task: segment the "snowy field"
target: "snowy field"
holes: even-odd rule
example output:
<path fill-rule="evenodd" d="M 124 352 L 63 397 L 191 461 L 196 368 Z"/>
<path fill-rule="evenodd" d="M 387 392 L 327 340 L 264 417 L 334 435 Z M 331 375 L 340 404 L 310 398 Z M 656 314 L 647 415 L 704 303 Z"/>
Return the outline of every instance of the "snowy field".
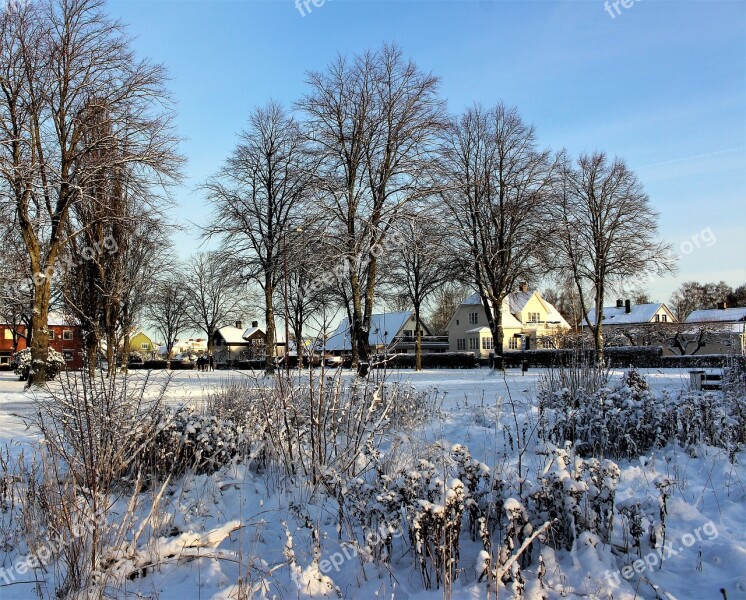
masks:
<path fill-rule="evenodd" d="M 443 589 L 425 590 L 406 538 L 394 536 L 392 563 L 382 567 L 360 549 L 339 542 L 353 537 L 349 531 L 336 531 L 335 505 L 303 481 L 285 481 L 275 472 L 259 473 L 239 463 L 211 475 L 187 476 L 173 482 L 159 509 L 161 523 L 151 531 L 149 551 L 159 557 L 143 577 L 131 578 L 119 589 L 106 591 L 110 596 L 172 599 L 253 597 L 296 598 L 319 597 L 420 599 L 514 597 L 512 588 L 491 589 L 479 580 L 481 544 L 463 534 L 457 577 L 447 595 Z M 525 598 L 598 598 L 602 599 L 665 598 L 718 599 L 724 587 L 728 600 L 746 598 L 746 455 L 742 450 L 732 463 L 725 452 L 709 446 L 686 450 L 674 445 L 631 461 L 616 461 L 621 471 L 616 497 L 617 506 L 628 500 L 658 502 L 656 483 L 664 476 L 673 483 L 666 507 L 666 544 L 660 549 L 644 544 L 633 558 L 616 550 L 626 541 L 616 536 L 608 545 L 591 535 L 579 536 L 571 550 L 541 549 L 545 572 L 538 582 L 536 561 L 525 569 Z M 506 473 L 514 472 L 517 456 L 522 452 L 526 479 L 534 478 L 550 469 L 550 457 L 537 453 L 537 444 L 521 446 L 517 430 L 537 417 L 537 385 L 545 374 L 541 371 L 495 373 L 480 369 L 471 371 L 390 372 L 387 378 L 438 394 L 443 404 L 428 422 L 395 437 L 390 446 L 403 455 L 437 447 L 449 452 L 456 443 L 466 446 L 474 459 Z M 0 440 L 13 457 L 36 446 L 36 434 L 25 427 L 22 419 L 33 414 L 34 398 L 11 373 L 0 373 Z M 173 374 L 166 397 L 168 403 L 200 407 L 207 393 L 230 379 L 249 379 L 255 386 L 265 385 L 261 376 L 235 372 L 202 373 L 178 371 Z M 642 370 L 653 392 L 676 395 L 689 389 L 689 373 L 685 370 Z M 47 584 L 20 583 L 35 576 L 14 574 L 13 586 L 0 574 L 0 599 L 46 597 L 55 593 Z M 6 548 L 0 551 L 0 566 L 8 570 L 21 555 Z M 516 476 L 508 482 L 507 495 L 517 496 L 526 483 Z M 111 514 L 123 508 L 126 498 L 115 499 Z M 154 375 L 153 390 L 167 375 L 160 373 Z M 611 378 L 618 383 L 624 372 L 614 371 Z M 135 371 L 134 380 L 146 375 Z"/>

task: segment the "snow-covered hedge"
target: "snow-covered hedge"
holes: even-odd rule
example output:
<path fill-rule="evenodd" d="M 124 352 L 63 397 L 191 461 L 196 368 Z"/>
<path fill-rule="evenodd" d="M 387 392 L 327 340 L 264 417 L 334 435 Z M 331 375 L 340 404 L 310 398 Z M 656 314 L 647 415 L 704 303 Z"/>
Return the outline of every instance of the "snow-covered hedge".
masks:
<path fill-rule="evenodd" d="M 617 385 L 595 389 L 581 388 L 572 390 L 567 387 L 554 388 L 545 381 L 538 394 L 540 419 L 540 432 L 544 440 L 560 445 L 570 441 L 581 455 L 631 459 L 672 442 L 677 442 L 686 447 L 696 444 L 707 444 L 727 449 L 732 455 L 746 443 L 746 410 L 742 399 L 735 394 L 684 392 L 675 397 L 665 391 L 656 395 L 650 390 L 646 381 L 637 370 L 631 369 Z"/>
<path fill-rule="evenodd" d="M 31 350 L 27 348 L 15 354 L 14 359 L 14 371 L 21 381 L 28 380 L 32 365 L 32 361 Z M 48 350 L 46 365 L 46 380 L 53 380 L 65 366 L 65 360 L 62 354 L 50 347 Z"/>

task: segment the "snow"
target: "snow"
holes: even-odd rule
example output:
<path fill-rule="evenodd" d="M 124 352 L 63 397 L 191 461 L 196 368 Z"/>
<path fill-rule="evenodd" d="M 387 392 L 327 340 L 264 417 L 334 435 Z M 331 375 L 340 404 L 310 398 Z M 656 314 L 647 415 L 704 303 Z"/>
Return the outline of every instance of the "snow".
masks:
<path fill-rule="evenodd" d="M 186 476 L 173 483 L 147 538 L 116 564 L 123 581 L 118 597 L 158 597 L 164 600 L 253 597 L 302 598 L 399 598 L 424 600 L 444 597 L 443 589 L 424 591 L 405 538 L 395 538 L 392 572 L 367 561 L 364 551 L 339 541 L 330 505 L 322 502 L 320 492 L 299 481 L 283 491 L 278 473 L 259 474 L 244 465 L 232 465 L 213 475 Z M 524 597 L 624 599 L 665 597 L 679 599 L 720 598 L 719 588 L 726 588 L 730 600 L 746 597 L 746 496 L 743 450 L 732 464 L 721 450 L 700 447 L 693 452 L 670 446 L 633 461 L 621 461 L 616 505 L 658 500 L 657 484 L 670 480 L 673 492 L 667 503 L 666 539 L 672 543 L 670 554 L 643 547 L 643 572 L 635 571 L 634 555 L 620 554 L 621 536 L 605 545 L 597 536 L 584 531 L 569 552 L 542 546 L 541 557 L 545 570 L 544 591 L 534 577 L 538 562 L 532 566 Z M 481 473 L 489 466 L 510 465 L 515 458 L 504 433 L 515 426 L 510 402 L 527 408 L 526 419 L 535 414 L 536 389 L 545 372 L 509 370 L 504 374 L 484 369 L 467 370 L 391 371 L 389 379 L 444 394 L 442 409 L 424 426 L 407 433 L 401 443 L 415 446 L 439 444 L 450 452 L 469 450 Z M 14 457 L 37 442 L 35 435 L 22 421 L 34 412 L 33 397 L 11 372 L 0 372 L 0 440 Z M 199 406 L 210 389 L 224 382 L 247 377 L 246 373 L 228 371 L 208 372 L 175 371 L 166 398 L 169 403 Z M 453 585 L 452 598 L 495 598 L 478 576 L 490 559 L 478 540 L 473 543 L 465 533 L 460 550 L 463 571 Z M 654 392 L 668 390 L 672 395 L 689 388 L 689 375 L 686 370 L 641 370 Z M 560 457 L 532 453 L 523 457 L 533 474 L 556 470 L 568 486 L 572 466 Z M 34 585 L 0 586 L 0 598 L 36 598 Z M 507 482 L 505 508 L 520 513 L 525 509 L 517 497 L 518 476 Z M 311 529 L 304 522 L 318 524 L 321 534 L 319 554 Z M 117 500 L 111 510 L 124 512 L 127 498 Z M 462 482 L 448 479 L 448 498 Z M 153 372 L 154 384 L 163 382 L 168 374 Z M 612 371 L 613 380 L 621 379 L 623 370 Z M 435 503 L 428 508 L 441 512 L 444 505 Z M 3 552 L 5 567 L 14 558 Z M 133 572 L 146 572 L 144 577 L 129 578 Z M 511 598 L 510 590 L 500 590 L 501 597 Z M 257 373 L 256 386 L 266 381 Z M 137 371 L 131 377 L 140 378 L 146 375 Z"/>
<path fill-rule="evenodd" d="M 371 315 L 370 335 L 369 336 L 371 345 L 379 345 L 390 346 L 395 338 L 413 315 L 413 311 L 391 312 Z M 351 348 L 349 319 L 345 318 L 340 323 L 335 331 L 330 335 L 325 344 L 326 350 L 331 352 L 348 350 Z"/>
<path fill-rule="evenodd" d="M 696 310 L 687 316 L 685 323 L 716 322 L 733 322 L 746 321 L 746 307 L 739 307 L 735 308 Z"/>
<path fill-rule="evenodd" d="M 650 303 L 644 304 L 631 305 L 630 313 L 626 313 L 625 307 L 609 306 L 611 307 L 603 307 L 603 324 L 605 325 L 650 323 L 655 315 L 664 305 L 661 303 Z M 596 314 L 595 309 L 591 309 L 588 313 L 586 320 L 587 323 L 595 324 Z"/>

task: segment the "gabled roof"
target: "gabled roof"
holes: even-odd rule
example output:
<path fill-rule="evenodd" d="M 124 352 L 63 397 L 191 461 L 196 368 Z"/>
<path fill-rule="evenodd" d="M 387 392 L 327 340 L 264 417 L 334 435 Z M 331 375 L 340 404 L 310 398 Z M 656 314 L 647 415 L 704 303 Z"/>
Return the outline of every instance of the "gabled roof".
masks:
<path fill-rule="evenodd" d="M 263 335 L 265 334 L 264 330 L 258 327 L 252 327 L 247 329 L 243 332 L 242 337 L 245 340 L 250 340 L 250 338 L 258 332 L 262 334 Z"/>
<path fill-rule="evenodd" d="M 545 300 L 536 292 L 514 292 L 507 294 L 503 301 L 502 314 L 503 328 L 515 328 L 519 329 L 523 327 L 522 323 L 515 315 L 521 313 L 530 300 L 535 295 L 547 311 L 547 322 L 558 323 L 569 328 L 569 326 L 557 309 L 551 304 Z M 474 293 L 466 298 L 461 304 L 461 306 L 476 306 L 483 307 L 479 293 Z M 449 321 L 448 327 L 450 328 L 451 322 Z"/>
<path fill-rule="evenodd" d="M 746 321 L 746 307 L 737 307 L 735 308 L 698 310 L 694 311 L 687 316 L 685 323 L 708 322 L 735 322 Z"/>
<path fill-rule="evenodd" d="M 371 325 L 369 335 L 369 345 L 391 345 L 394 339 L 413 315 L 413 311 L 376 314 L 371 316 Z M 351 341 L 349 320 L 345 318 L 327 340 L 325 346 L 327 351 L 351 350 Z"/>
<path fill-rule="evenodd" d="M 217 331 L 226 343 L 228 345 L 240 345 L 245 346 L 248 342 L 243 338 L 244 330 L 231 326 L 227 326 L 218 329 Z"/>
<path fill-rule="evenodd" d="M 655 315 L 663 307 L 669 315 L 670 313 L 664 303 L 648 303 L 642 304 L 632 305 L 629 313 L 626 313 L 626 308 L 617 306 L 603 307 L 603 314 L 602 325 L 633 324 L 640 324 L 652 322 Z M 595 309 L 591 309 L 588 314 L 585 320 L 585 324 L 595 323 L 596 313 Z"/>

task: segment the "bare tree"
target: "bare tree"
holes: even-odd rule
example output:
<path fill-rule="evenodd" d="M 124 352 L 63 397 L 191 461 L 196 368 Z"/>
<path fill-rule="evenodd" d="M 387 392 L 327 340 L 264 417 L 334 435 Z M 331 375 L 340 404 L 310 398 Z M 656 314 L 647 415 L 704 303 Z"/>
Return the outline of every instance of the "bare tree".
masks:
<path fill-rule="evenodd" d="M 214 208 L 214 215 L 205 235 L 223 238 L 225 252 L 231 254 L 234 260 L 241 264 L 247 278 L 256 282 L 264 292 L 267 343 L 266 370 L 272 372 L 276 363 L 274 298 L 277 285 L 283 275 L 285 260 L 283 254 L 287 247 L 287 235 L 299 218 L 300 207 L 310 195 L 313 173 L 298 124 L 279 104 L 271 102 L 264 108 L 256 109 L 250 116 L 248 129 L 241 134 L 239 144 L 218 174 L 207 182 L 204 187 Z"/>
<path fill-rule="evenodd" d="M 650 205 L 649 199 L 635 173 L 620 159 L 609 161 L 605 154 L 599 152 L 591 155 L 581 155 L 574 169 L 565 158 L 559 171 L 555 208 L 559 234 L 553 238 L 556 242 L 555 255 L 560 271 L 572 279 L 577 289 L 584 319 L 589 311 L 583 290 L 588 290 L 595 309 L 595 322 L 588 324 L 593 336 L 598 363 L 603 363 L 603 303 L 607 288 L 614 284 L 622 285 L 624 280 L 646 273 L 667 273 L 674 269 L 670 246 L 656 240 L 658 215 Z"/>
<path fill-rule="evenodd" d="M 184 331 L 188 322 L 188 296 L 182 282 L 173 277 L 161 279 L 153 289 L 145 308 L 145 317 L 164 340 L 167 352 L 167 361 L 171 359 L 174 346 L 180 333 Z"/>
<path fill-rule="evenodd" d="M 451 318 L 467 294 L 471 293 L 465 285 L 464 285 L 457 280 L 448 282 L 444 284 L 435 290 L 431 298 L 431 302 L 432 306 L 428 315 L 428 321 L 432 332 L 436 335 L 447 335 L 447 327 Z"/>
<path fill-rule="evenodd" d="M 670 299 L 671 308 L 676 318 L 682 321 L 694 310 L 709 309 L 715 308 L 719 302 L 725 302 L 730 305 L 728 299 L 735 299 L 733 289 L 724 281 L 716 283 L 701 283 L 694 281 L 689 281 L 681 284 L 679 288 L 673 293 Z"/>
<path fill-rule="evenodd" d="M 442 226 L 423 214 L 419 214 L 400 222 L 397 226 L 403 241 L 388 257 L 386 262 L 387 270 L 387 281 L 400 298 L 404 299 L 407 305 L 414 309 L 415 325 L 415 338 L 416 370 L 420 371 L 422 367 L 422 313 L 428 299 L 444 284 L 454 278 L 454 261 L 450 250 L 443 245 Z"/>
<path fill-rule="evenodd" d="M 226 261 L 224 253 L 217 252 L 195 254 L 186 265 L 185 282 L 188 300 L 187 310 L 189 323 L 206 334 L 208 341 L 208 354 L 214 354 L 214 335 L 220 324 L 238 319 L 245 310 L 247 303 L 247 295 L 246 284 L 236 268 L 230 261 Z"/>
<path fill-rule="evenodd" d="M 174 150 L 176 141 L 172 133 L 169 99 L 163 88 L 164 72 L 162 68 L 136 59 L 120 26 L 104 14 L 102 0 L 43 0 L 37 3 L 11 3 L 0 17 L 0 126 L 3 140 L 0 144 L 0 185 L 13 202 L 34 278 L 32 340 L 31 347 L 34 364 L 28 384 L 43 384 L 48 343 L 47 326 L 53 276 L 57 262 L 66 246 L 71 207 L 82 198 L 87 187 L 78 168 L 82 158 L 116 138 L 119 151 L 114 159 L 117 165 L 131 168 L 140 180 L 160 185 L 178 176 L 179 158 Z M 82 117 L 84 110 L 92 101 L 106 106 L 110 128 Z"/>
<path fill-rule="evenodd" d="M 494 341 L 497 368 L 502 368 L 503 341 L 502 312 L 503 298 L 522 281 L 530 281 L 537 278 L 551 231 L 551 221 L 546 207 L 550 189 L 552 166 L 548 151 L 537 151 L 534 128 L 522 121 L 516 109 L 500 104 L 488 109 L 477 105 L 467 110 L 460 118 L 453 121 L 443 144 L 442 165 L 446 200 L 457 244 L 456 251 L 469 258 L 470 282 L 478 291 Z"/>
<path fill-rule="evenodd" d="M 349 262 L 354 267 L 347 270 L 345 288 L 341 296 L 350 315 L 353 361 L 358 364 L 360 374 L 367 373 L 370 325 L 377 282 L 379 261 L 378 249 L 385 249 L 386 238 L 408 202 L 428 194 L 430 189 L 422 179 L 431 163 L 433 142 L 443 123 L 441 101 L 437 98 L 438 78 L 420 71 L 414 63 L 404 59 L 399 48 L 391 45 L 374 52 L 367 51 L 350 60 L 341 56 L 324 71 L 310 73 L 307 79 L 312 91 L 298 104 L 308 117 L 308 133 L 312 148 L 322 165 L 318 184 L 327 200 L 326 207 L 333 221 L 329 229 L 338 236 L 333 245 L 336 250 L 332 260 Z"/>

